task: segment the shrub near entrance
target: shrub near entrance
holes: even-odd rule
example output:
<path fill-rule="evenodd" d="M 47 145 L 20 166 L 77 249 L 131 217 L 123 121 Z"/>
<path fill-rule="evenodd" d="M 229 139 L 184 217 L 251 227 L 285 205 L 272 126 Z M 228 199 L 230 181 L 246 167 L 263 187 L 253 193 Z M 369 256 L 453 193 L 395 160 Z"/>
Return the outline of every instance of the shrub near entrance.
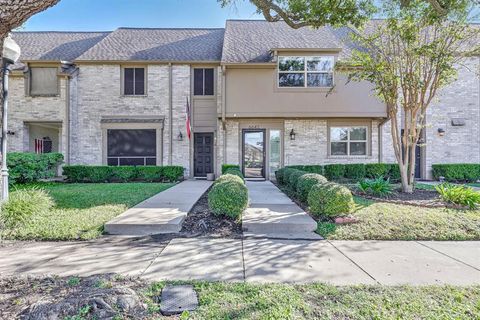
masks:
<path fill-rule="evenodd" d="M 350 213 L 354 209 L 354 205 L 353 197 L 349 189 L 335 183 L 326 183 L 322 184 L 316 184 L 311 189 L 308 196 L 308 204 L 312 213 L 319 215 L 333 216 Z"/>
<path fill-rule="evenodd" d="M 239 181 L 239 178 L 233 175 L 227 174 L 219 178 L 220 181 L 215 183 L 208 194 L 208 204 L 211 211 L 216 215 L 224 215 L 236 219 L 238 219 L 246 208 L 248 204 L 248 191 L 243 181 Z"/>
<path fill-rule="evenodd" d="M 303 175 L 299 178 L 297 185 L 297 195 L 300 201 L 304 202 L 305 203 L 308 199 L 308 195 L 311 189 L 314 185 L 319 184 L 327 183 L 328 181 L 325 177 L 319 174 L 312 173 L 308 173 Z"/>

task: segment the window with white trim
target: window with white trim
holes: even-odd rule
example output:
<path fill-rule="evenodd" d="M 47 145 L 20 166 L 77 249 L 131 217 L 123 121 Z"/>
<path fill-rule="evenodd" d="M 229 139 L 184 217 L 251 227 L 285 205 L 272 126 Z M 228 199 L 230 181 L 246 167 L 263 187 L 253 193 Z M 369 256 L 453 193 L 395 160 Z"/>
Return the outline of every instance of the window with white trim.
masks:
<path fill-rule="evenodd" d="M 333 80 L 334 56 L 278 56 L 278 87 L 305 87 L 310 88 L 329 87 L 333 87 Z"/>
<path fill-rule="evenodd" d="M 334 126 L 330 128 L 330 154 L 333 156 L 367 156 L 368 138 L 368 131 L 366 126 L 353 126 L 349 127 L 343 126 Z"/>

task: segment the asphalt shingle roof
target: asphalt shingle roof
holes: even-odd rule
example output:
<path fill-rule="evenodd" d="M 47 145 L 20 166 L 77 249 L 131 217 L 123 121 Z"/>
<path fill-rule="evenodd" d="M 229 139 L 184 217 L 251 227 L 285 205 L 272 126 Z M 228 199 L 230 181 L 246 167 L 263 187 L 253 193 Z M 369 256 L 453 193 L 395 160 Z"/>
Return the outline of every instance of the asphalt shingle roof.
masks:
<path fill-rule="evenodd" d="M 101 41 L 79 57 L 78 60 L 95 60 L 118 61 L 122 60 L 139 61 L 220 61 L 221 57 L 224 33 L 224 28 L 214 29 L 156 29 L 134 28 L 119 28 L 111 33 Z"/>
<path fill-rule="evenodd" d="M 24 61 L 72 61 L 96 44 L 106 36 L 109 32 L 13 32 L 12 37 L 18 44 L 21 49 L 20 61 Z"/>
<path fill-rule="evenodd" d="M 255 63 L 268 62 L 272 59 L 270 51 L 275 48 L 296 49 L 333 49 L 342 48 L 340 58 L 348 55 L 355 46 L 348 39 L 348 35 L 351 31 L 348 27 L 336 28 L 326 26 L 316 29 L 309 27 L 305 27 L 298 29 L 294 29 L 283 22 L 269 22 L 262 20 L 228 20 L 226 23 L 225 36 L 223 49 L 222 62 L 227 63 Z"/>

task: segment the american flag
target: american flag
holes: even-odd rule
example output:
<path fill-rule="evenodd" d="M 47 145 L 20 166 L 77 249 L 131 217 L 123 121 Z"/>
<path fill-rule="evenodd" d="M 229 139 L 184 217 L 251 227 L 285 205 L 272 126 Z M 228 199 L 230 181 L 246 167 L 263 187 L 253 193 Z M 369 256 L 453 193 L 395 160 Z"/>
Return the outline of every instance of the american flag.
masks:
<path fill-rule="evenodd" d="M 187 96 L 186 103 L 186 129 L 187 135 L 190 140 L 191 137 L 191 131 L 190 114 L 190 107 L 188 98 Z"/>
<path fill-rule="evenodd" d="M 36 139 L 34 140 L 35 148 L 35 153 L 39 154 L 43 153 L 43 139 Z"/>

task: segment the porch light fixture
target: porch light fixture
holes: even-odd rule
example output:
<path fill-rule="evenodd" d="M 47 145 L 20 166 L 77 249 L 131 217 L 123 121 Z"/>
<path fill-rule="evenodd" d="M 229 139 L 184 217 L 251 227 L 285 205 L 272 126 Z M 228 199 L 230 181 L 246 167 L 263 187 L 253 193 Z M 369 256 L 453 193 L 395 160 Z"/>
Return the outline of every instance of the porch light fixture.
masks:
<path fill-rule="evenodd" d="M 3 80 L 2 84 L 3 94 L 2 123 L 2 130 L 1 149 L 2 153 L 1 158 L 2 163 L 1 168 L 2 188 L 1 201 L 6 201 L 8 198 L 8 170 L 6 161 L 7 147 L 7 140 L 8 132 L 7 128 L 8 122 L 7 123 L 8 105 L 8 80 L 10 71 L 8 66 L 17 62 L 20 56 L 21 52 L 20 48 L 17 43 L 13 40 L 9 34 L 4 40 L 2 53 L 3 71 Z"/>
<path fill-rule="evenodd" d="M 179 131 L 179 133 L 177 137 L 178 142 L 179 141 L 183 141 L 183 135 L 181 131 Z"/>
<path fill-rule="evenodd" d="M 289 135 L 290 135 L 290 140 L 295 140 L 296 136 L 296 134 L 293 128 L 292 128 Z"/>
<path fill-rule="evenodd" d="M 440 129 L 439 127 L 437 131 L 439 136 L 444 136 L 445 134 L 445 129 L 441 128 Z"/>

